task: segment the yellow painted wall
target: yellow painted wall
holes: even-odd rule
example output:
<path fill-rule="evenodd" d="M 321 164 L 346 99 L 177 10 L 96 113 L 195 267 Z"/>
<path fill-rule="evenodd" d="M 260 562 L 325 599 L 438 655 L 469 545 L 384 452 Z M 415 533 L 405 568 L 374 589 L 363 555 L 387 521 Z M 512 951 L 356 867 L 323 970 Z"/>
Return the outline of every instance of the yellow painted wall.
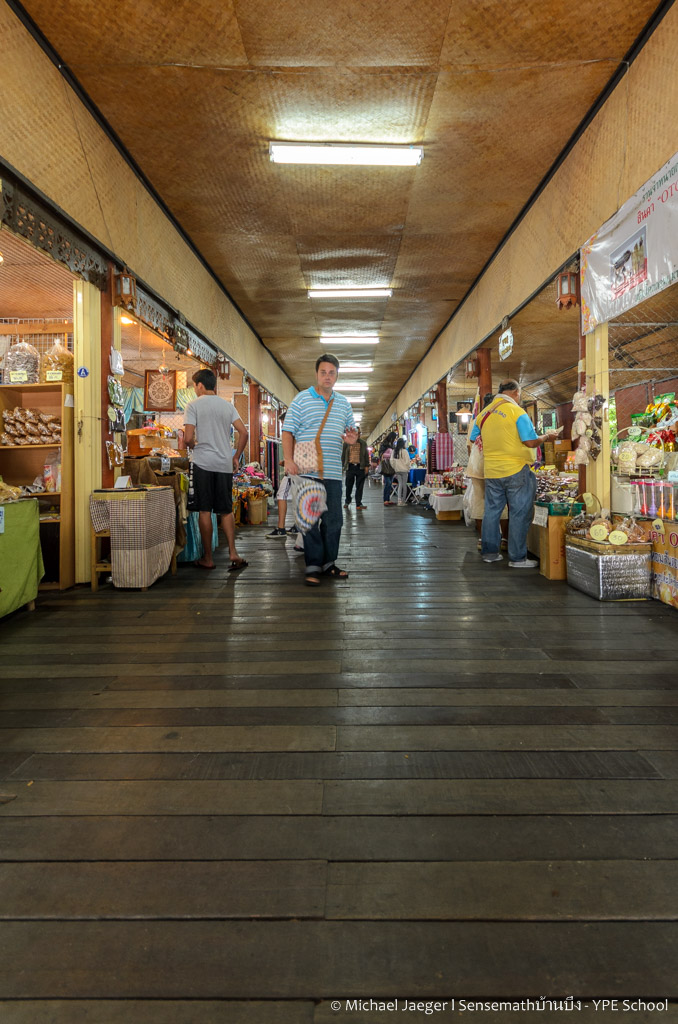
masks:
<path fill-rule="evenodd" d="M 0 94 L 3 98 L 0 125 L 0 150 L 4 159 L 110 250 L 136 274 L 275 396 L 288 405 L 297 391 L 235 309 L 34 40 L 5 3 L 0 8 L 0 37 L 3 43 L 0 65 Z"/>
<path fill-rule="evenodd" d="M 497 256 L 466 301 L 384 415 L 373 432 L 373 438 L 391 427 L 391 413 L 400 415 L 483 340 L 529 296 L 539 288 L 614 212 L 678 150 L 678 77 L 675 66 L 678 52 L 678 5 L 673 6 L 625 76 Z M 553 96 L 553 116 L 557 117 L 557 104 L 567 98 Z M 501 183 L 487 183 L 495 188 Z"/>

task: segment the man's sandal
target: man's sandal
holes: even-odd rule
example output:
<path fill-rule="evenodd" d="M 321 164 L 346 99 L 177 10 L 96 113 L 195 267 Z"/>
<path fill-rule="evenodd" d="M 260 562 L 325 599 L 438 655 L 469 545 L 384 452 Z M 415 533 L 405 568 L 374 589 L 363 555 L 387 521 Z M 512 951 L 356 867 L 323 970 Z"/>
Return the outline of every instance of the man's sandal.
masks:
<path fill-rule="evenodd" d="M 341 569 L 335 565 L 334 565 L 329 568 L 323 572 L 323 575 L 332 577 L 336 579 L 348 579 L 349 573 Z"/>
<path fill-rule="evenodd" d="M 237 559 L 233 559 L 228 570 L 230 572 L 237 571 L 243 569 L 248 566 L 248 562 L 242 558 Z"/>
<path fill-rule="evenodd" d="M 312 587 L 317 587 L 321 585 L 321 580 L 317 576 L 313 575 L 305 575 L 304 580 L 306 585 Z"/>

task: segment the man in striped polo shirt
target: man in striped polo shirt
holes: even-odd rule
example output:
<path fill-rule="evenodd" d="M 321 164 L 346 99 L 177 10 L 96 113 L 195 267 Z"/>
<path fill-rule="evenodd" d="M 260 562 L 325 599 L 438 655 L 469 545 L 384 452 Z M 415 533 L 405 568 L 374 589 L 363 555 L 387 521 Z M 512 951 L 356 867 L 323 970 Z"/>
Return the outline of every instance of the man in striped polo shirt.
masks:
<path fill-rule="evenodd" d="M 336 565 L 343 520 L 341 504 L 342 478 L 342 443 L 354 444 L 358 436 L 351 406 L 346 397 L 332 390 L 338 378 L 339 362 L 332 354 L 323 354 L 316 361 L 316 385 L 298 394 L 287 409 L 282 436 L 285 467 L 288 474 L 297 475 L 299 470 L 294 460 L 294 442 L 314 441 L 331 402 L 331 407 L 320 438 L 323 461 L 322 481 L 327 493 L 327 509 L 319 523 L 304 535 L 304 551 L 306 567 L 305 581 L 308 586 L 319 586 L 323 575 L 339 579 L 347 579 L 349 574 Z"/>

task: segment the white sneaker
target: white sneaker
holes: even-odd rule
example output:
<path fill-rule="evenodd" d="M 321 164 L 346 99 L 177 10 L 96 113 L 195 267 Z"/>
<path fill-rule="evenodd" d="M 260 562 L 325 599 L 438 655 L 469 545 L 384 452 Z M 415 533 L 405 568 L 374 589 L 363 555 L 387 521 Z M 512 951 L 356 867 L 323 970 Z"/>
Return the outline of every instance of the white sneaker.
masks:
<path fill-rule="evenodd" d="M 482 560 L 485 562 L 494 562 L 498 561 L 503 560 L 503 556 L 498 552 L 494 553 L 489 553 L 482 556 Z"/>
<path fill-rule="evenodd" d="M 509 561 L 509 567 L 518 568 L 537 568 L 539 564 L 538 560 L 527 558 L 519 561 Z"/>

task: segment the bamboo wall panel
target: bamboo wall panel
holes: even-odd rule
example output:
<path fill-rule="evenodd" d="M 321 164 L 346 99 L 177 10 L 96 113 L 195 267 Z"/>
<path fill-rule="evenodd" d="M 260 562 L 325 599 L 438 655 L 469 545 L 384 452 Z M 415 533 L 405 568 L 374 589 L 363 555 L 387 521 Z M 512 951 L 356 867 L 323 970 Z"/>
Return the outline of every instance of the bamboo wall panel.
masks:
<path fill-rule="evenodd" d="M 8 7 L 0 10 L 0 31 L 6 44 L 0 73 L 4 95 L 12 97 L 0 125 L 0 147 L 3 157 L 95 237 L 99 239 L 149 285 L 274 394 L 289 404 L 296 391 L 161 210 Z M 77 21 L 81 28 L 88 21 L 81 10 Z"/>
<path fill-rule="evenodd" d="M 390 427 L 392 411 L 400 414 L 498 327 L 502 317 L 512 312 L 546 280 L 647 180 L 678 150 L 675 110 L 678 103 L 678 80 L 674 68 L 678 42 L 678 8 L 672 7 L 630 69 L 477 284 L 475 288 L 373 431 L 375 436 Z"/>

